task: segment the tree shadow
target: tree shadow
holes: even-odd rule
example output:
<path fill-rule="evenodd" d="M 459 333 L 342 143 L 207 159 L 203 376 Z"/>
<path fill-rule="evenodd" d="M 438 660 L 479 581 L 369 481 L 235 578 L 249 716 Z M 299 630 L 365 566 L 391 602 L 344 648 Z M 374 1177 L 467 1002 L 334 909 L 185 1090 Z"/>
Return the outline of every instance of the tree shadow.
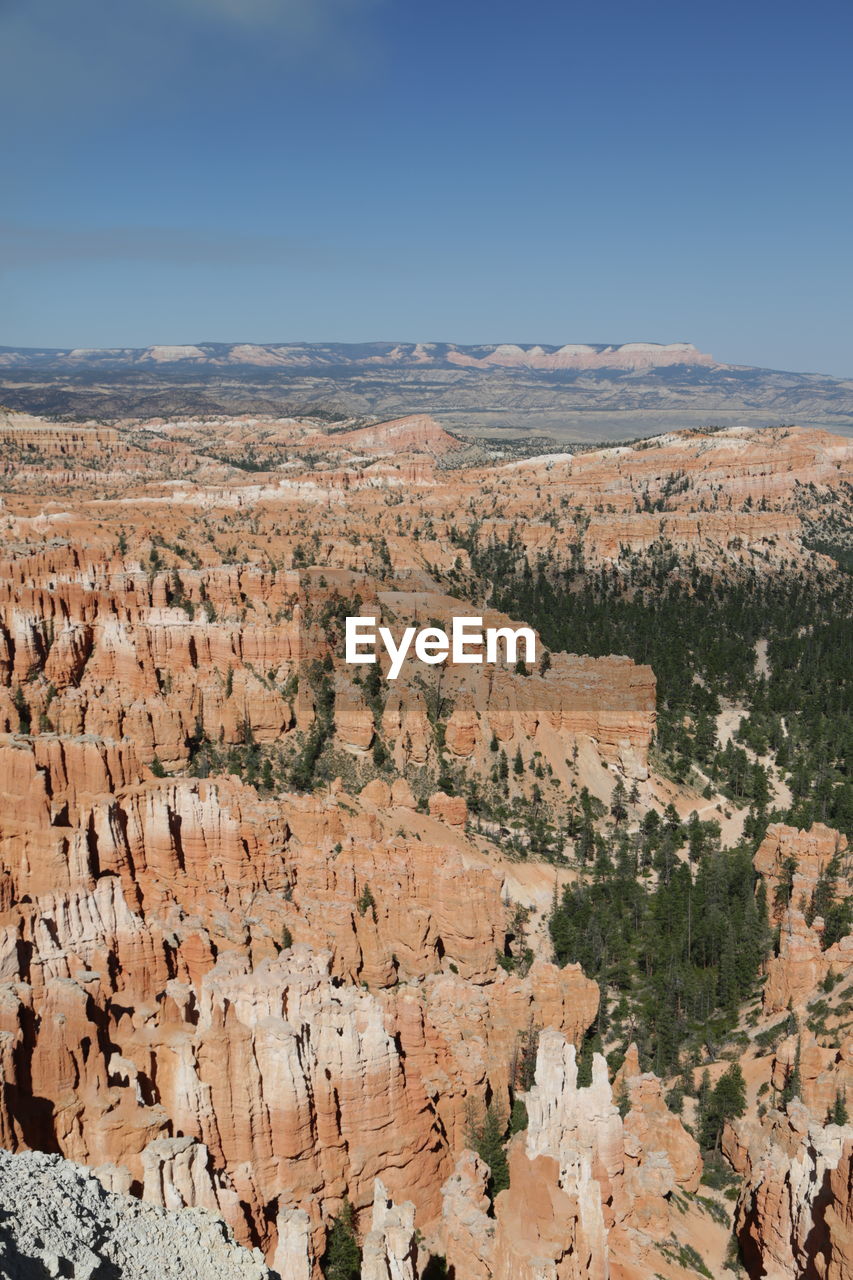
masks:
<path fill-rule="evenodd" d="M 444 1258 L 437 1256 L 432 1256 L 429 1261 L 422 1275 L 421 1280 L 455 1280 L 455 1268 L 448 1268 Z"/>

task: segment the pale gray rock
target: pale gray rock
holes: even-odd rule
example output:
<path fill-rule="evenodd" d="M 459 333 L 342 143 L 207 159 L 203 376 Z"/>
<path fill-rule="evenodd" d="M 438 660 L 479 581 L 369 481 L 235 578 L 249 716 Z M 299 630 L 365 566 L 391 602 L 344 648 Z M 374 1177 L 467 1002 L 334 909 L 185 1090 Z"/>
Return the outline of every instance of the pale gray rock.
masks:
<path fill-rule="evenodd" d="M 45 1280 L 57 1276 L 73 1280 L 277 1280 L 258 1252 L 237 1245 L 223 1220 L 210 1210 L 199 1208 L 170 1211 L 125 1195 L 109 1192 L 91 1172 L 56 1155 L 28 1152 L 15 1155 L 0 1149 L 0 1275 L 5 1280 Z"/>

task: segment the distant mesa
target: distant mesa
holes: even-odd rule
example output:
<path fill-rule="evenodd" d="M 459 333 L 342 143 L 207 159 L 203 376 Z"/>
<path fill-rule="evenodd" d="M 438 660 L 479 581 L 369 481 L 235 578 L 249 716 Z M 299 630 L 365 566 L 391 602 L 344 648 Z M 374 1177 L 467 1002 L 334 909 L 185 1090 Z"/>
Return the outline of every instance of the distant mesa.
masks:
<path fill-rule="evenodd" d="M 448 355 L 448 360 L 454 363 L 478 366 L 494 365 L 548 370 L 613 368 L 620 369 L 646 369 L 671 365 L 698 365 L 720 367 L 712 356 L 698 351 L 697 347 L 687 343 L 661 344 L 637 342 L 614 346 L 601 346 L 570 344 L 554 349 L 537 346 L 526 348 L 514 345 L 504 344 L 492 348 L 487 355 L 477 358 L 458 350 Z"/>
<path fill-rule="evenodd" d="M 430 413 L 444 428 L 465 439 L 537 437 L 545 453 L 572 441 L 614 442 L 690 427 L 775 426 L 797 423 L 853 434 L 853 379 L 724 363 L 688 342 L 565 343 L 561 345 L 526 343 L 459 344 L 447 342 L 240 342 L 160 343 L 140 348 L 62 349 L 0 347 L 0 402 L 16 410 L 79 422 L 92 418 L 105 422 L 159 416 L 242 414 L 305 417 L 352 425 Z"/>
<path fill-rule="evenodd" d="M 355 367 L 413 367 L 522 368 L 547 371 L 597 369 L 643 370 L 676 365 L 726 368 L 710 356 L 688 343 L 567 344 L 560 346 L 507 344 L 485 345 L 462 345 L 451 343 L 403 343 L 379 342 L 363 344 L 348 343 L 234 344 L 204 343 L 127 348 L 55 350 L 11 349 L 0 350 L 0 365 L 43 363 L 58 365 L 167 365 L 187 362 L 196 365 L 237 365 L 297 368 L 324 366 Z"/>
<path fill-rule="evenodd" d="M 148 348 L 143 358 L 159 363 L 169 363 L 189 359 L 205 359 L 205 353 L 200 347 L 190 345 L 166 346 L 161 345 Z"/>

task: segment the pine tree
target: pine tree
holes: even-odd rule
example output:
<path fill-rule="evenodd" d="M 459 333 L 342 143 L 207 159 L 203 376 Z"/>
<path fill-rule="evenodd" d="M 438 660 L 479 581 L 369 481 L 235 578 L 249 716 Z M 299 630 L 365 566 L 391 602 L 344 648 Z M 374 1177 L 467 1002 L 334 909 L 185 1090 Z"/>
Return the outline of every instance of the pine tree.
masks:
<path fill-rule="evenodd" d="M 822 939 L 822 949 L 826 949 L 846 936 L 851 930 L 853 923 L 853 904 L 850 897 L 839 903 L 833 903 L 827 910 L 825 918 L 825 927 Z"/>
<path fill-rule="evenodd" d="M 801 1042 L 798 1038 L 793 1067 L 787 1078 L 781 1094 L 781 1104 L 786 1110 L 793 1098 L 800 1098 L 802 1094 L 801 1063 Z"/>
<path fill-rule="evenodd" d="M 509 1187 L 509 1172 L 504 1145 L 504 1135 L 506 1128 L 506 1121 L 500 1115 L 495 1105 L 491 1103 L 486 1109 L 482 1123 L 476 1126 L 469 1116 L 469 1129 L 468 1140 L 482 1160 L 490 1167 L 490 1177 L 487 1189 L 492 1203 L 499 1192 Z"/>
<path fill-rule="evenodd" d="M 715 1089 L 715 1099 L 722 1121 L 739 1118 L 743 1115 L 746 1109 L 746 1086 L 740 1062 L 736 1059 L 720 1078 Z"/>
<path fill-rule="evenodd" d="M 793 886 L 793 878 L 798 868 L 797 858 L 790 856 L 783 861 L 783 875 L 778 882 L 774 897 L 774 905 L 778 908 L 786 907 L 789 903 Z"/>
<path fill-rule="evenodd" d="M 848 1111 L 846 1103 L 846 1090 L 840 1089 L 836 1094 L 835 1101 L 831 1113 L 831 1123 L 842 1126 L 848 1124 Z"/>
<path fill-rule="evenodd" d="M 576 854 L 579 861 L 583 864 L 587 862 L 595 847 L 594 829 L 592 825 L 588 820 L 584 820 L 576 843 Z"/>
<path fill-rule="evenodd" d="M 759 881 L 755 899 L 756 914 L 758 922 L 758 928 L 756 936 L 756 944 L 760 959 L 759 963 L 762 964 L 766 958 L 770 949 L 772 941 L 772 933 L 768 917 L 767 888 L 764 879 Z"/>
<path fill-rule="evenodd" d="M 525 1091 L 529 1090 L 534 1084 L 539 1037 L 539 1031 L 531 1018 L 527 1027 L 520 1037 L 520 1049 L 516 1058 L 513 1086 Z"/>
<path fill-rule="evenodd" d="M 744 1078 L 739 1061 L 734 1061 L 711 1090 L 707 1070 L 704 1074 L 699 1099 L 700 1115 L 700 1142 L 703 1147 L 717 1149 L 725 1121 L 741 1117 L 746 1109 L 746 1091 Z"/>
<path fill-rule="evenodd" d="M 807 909 L 805 913 L 806 922 L 810 927 L 814 920 L 818 916 L 825 920 L 834 901 L 835 893 L 835 881 L 824 872 L 819 877 Z"/>
<path fill-rule="evenodd" d="M 323 1262 L 323 1269 L 326 1280 L 359 1280 L 361 1269 L 361 1251 L 356 1237 L 353 1210 L 348 1198 L 345 1198 L 339 1216 L 333 1220 L 328 1236 L 327 1250 Z"/>
<path fill-rule="evenodd" d="M 364 888 L 357 902 L 358 913 L 363 916 L 370 910 L 374 921 L 376 920 L 375 901 L 369 883 L 365 883 Z"/>
<path fill-rule="evenodd" d="M 627 797 L 626 787 L 623 781 L 620 777 L 617 781 L 612 793 L 610 811 L 617 825 L 627 817 L 626 801 Z"/>
<path fill-rule="evenodd" d="M 510 1136 L 527 1129 L 528 1125 L 528 1115 L 525 1103 L 522 1098 L 516 1098 L 513 1102 L 509 1123 L 509 1132 Z"/>
<path fill-rule="evenodd" d="M 19 719 L 18 731 L 22 734 L 29 734 L 31 729 L 31 713 L 23 691 L 19 684 L 15 690 L 12 700 Z"/>
<path fill-rule="evenodd" d="M 712 1089 L 709 1070 L 703 1072 L 697 1096 L 697 1116 L 699 1139 L 701 1146 L 706 1147 L 711 1144 L 706 1140 L 708 1132 Z"/>

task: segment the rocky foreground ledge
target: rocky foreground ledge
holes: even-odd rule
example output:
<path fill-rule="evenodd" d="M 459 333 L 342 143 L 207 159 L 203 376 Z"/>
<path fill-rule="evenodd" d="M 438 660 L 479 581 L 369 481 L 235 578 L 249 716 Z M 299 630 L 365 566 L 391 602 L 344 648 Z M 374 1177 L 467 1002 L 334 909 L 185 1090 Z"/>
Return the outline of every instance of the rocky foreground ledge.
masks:
<path fill-rule="evenodd" d="M 202 1280 L 270 1280 L 274 1275 L 264 1263 L 259 1250 L 249 1251 L 236 1244 L 226 1223 L 211 1211 L 196 1208 L 171 1211 L 142 1202 L 131 1196 L 108 1192 L 91 1172 L 59 1156 L 33 1152 L 15 1155 L 0 1149 L 0 1274 L 7 1280 L 44 1280 L 48 1277 L 68 1277 L 72 1280 Z"/>

